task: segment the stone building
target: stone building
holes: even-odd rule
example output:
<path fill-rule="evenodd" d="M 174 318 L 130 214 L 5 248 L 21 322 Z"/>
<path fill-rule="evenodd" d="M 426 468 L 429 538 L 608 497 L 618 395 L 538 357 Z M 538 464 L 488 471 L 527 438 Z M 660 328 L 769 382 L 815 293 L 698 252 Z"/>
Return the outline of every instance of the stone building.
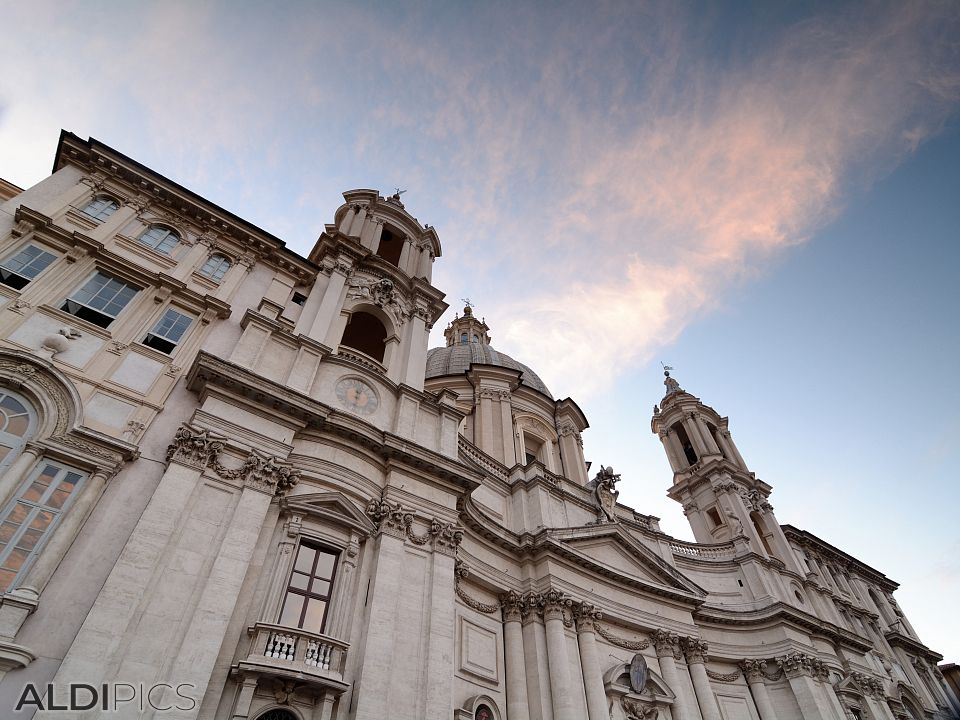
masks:
<path fill-rule="evenodd" d="M 609 720 L 911 719 L 956 717 L 933 651 L 920 640 L 893 598 L 897 583 L 816 536 L 776 520 L 768 485 L 751 473 L 722 416 L 669 378 L 650 422 L 675 470 L 668 494 L 682 505 L 698 542 L 672 539 L 652 517 L 617 503 L 619 475 L 609 467 L 587 470 L 581 438 L 589 423 L 573 399 L 556 399 L 535 372 L 490 345 L 490 328 L 467 307 L 445 330 L 446 346 L 427 351 L 430 329 L 448 307 L 430 277 L 442 250 L 437 233 L 408 213 L 398 196 L 350 190 L 307 258 L 292 252 L 279 239 L 95 140 L 61 134 L 52 176 L 0 203 L 0 705 L 6 717 L 73 718 L 115 717 L 277 720 Z"/>

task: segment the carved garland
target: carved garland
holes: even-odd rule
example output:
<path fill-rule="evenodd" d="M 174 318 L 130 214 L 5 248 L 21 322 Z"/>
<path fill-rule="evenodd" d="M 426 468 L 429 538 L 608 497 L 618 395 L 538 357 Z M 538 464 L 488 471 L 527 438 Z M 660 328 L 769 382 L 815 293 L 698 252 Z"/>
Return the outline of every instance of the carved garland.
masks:
<path fill-rule="evenodd" d="M 223 479 L 240 480 L 246 485 L 263 491 L 281 495 L 296 485 L 299 480 L 300 471 L 274 457 L 267 457 L 251 451 L 239 468 L 228 468 L 220 462 L 221 455 L 225 449 L 225 439 L 213 435 L 206 429 L 184 424 L 176 433 L 172 442 L 167 448 L 166 461 L 187 465 L 202 471 L 208 467 Z"/>
<path fill-rule="evenodd" d="M 380 532 L 385 532 L 401 539 L 407 539 L 417 546 L 423 546 L 432 541 L 434 550 L 454 555 L 463 538 L 463 529 L 457 525 L 434 518 L 432 519 L 426 532 L 422 534 L 415 533 L 412 526 L 416 515 L 404 509 L 400 503 L 393 504 L 382 498 L 370 500 L 365 511 Z"/>
<path fill-rule="evenodd" d="M 455 591 L 457 595 L 466 605 L 479 612 L 487 614 L 492 614 L 497 612 L 501 609 L 502 601 L 495 603 L 485 603 L 476 599 L 471 597 L 461 586 L 461 580 L 468 577 L 470 571 L 466 564 L 458 558 L 455 562 Z"/>
<path fill-rule="evenodd" d="M 612 644 L 623 649 L 639 651 L 648 648 L 651 644 L 649 640 L 628 640 L 615 635 L 602 625 L 598 623 L 595 625 L 596 631 L 599 635 Z"/>
<path fill-rule="evenodd" d="M 719 682 L 730 683 L 739 679 L 742 673 L 738 670 L 728 674 L 719 673 L 708 669 L 705 670 L 708 677 Z"/>

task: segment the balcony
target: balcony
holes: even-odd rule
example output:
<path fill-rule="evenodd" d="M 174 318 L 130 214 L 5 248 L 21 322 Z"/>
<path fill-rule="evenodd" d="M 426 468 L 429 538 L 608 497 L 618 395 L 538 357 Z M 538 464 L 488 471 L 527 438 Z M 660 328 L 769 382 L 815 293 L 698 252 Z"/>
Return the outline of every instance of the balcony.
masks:
<path fill-rule="evenodd" d="M 295 679 L 331 689 L 338 694 L 349 686 L 342 681 L 349 644 L 325 635 L 268 623 L 258 623 L 248 629 L 252 642 L 247 656 L 236 669 L 240 671 Z"/>

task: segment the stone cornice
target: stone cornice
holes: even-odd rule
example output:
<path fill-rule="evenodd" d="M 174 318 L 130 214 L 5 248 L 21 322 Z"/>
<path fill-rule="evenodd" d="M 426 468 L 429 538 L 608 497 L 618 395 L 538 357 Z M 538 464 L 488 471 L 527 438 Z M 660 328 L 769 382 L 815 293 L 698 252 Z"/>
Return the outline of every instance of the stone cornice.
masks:
<path fill-rule="evenodd" d="M 134 160 L 92 138 L 85 140 L 65 131 L 60 136 L 54 164 L 54 171 L 70 163 L 88 172 L 99 172 L 127 186 L 132 194 L 142 193 L 148 196 L 150 204 L 159 204 L 204 229 L 212 228 L 252 250 L 264 260 L 282 267 L 302 281 L 308 281 L 317 273 L 317 266 L 286 247 L 281 239 L 205 199 Z"/>
<path fill-rule="evenodd" d="M 767 625 L 777 621 L 786 621 L 802 628 L 815 636 L 825 637 L 837 643 L 861 652 L 867 652 L 873 649 L 873 643 L 845 629 L 801 611 L 779 600 L 759 609 L 744 611 L 731 610 L 714 606 L 702 605 L 694 611 L 694 618 L 698 624 L 711 624 L 723 626 L 739 626 L 746 627 Z"/>
<path fill-rule="evenodd" d="M 939 662 L 943 660 L 943 656 L 915 639 L 895 630 L 889 630 L 883 634 L 890 646 L 899 646 L 915 653 L 935 662 Z"/>
<path fill-rule="evenodd" d="M 784 523 L 781 527 L 788 540 L 793 540 L 804 547 L 810 547 L 819 555 L 827 557 L 845 567 L 854 567 L 859 575 L 875 583 L 884 590 L 892 592 L 898 588 L 899 584 L 877 570 L 833 546 L 809 532 Z"/>

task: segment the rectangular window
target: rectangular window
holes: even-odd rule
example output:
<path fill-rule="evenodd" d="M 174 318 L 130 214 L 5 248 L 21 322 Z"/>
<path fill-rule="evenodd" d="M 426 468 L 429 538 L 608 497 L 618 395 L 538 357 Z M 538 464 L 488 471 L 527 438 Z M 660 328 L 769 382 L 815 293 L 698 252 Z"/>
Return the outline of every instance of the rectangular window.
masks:
<path fill-rule="evenodd" d="M 169 307 L 143 340 L 143 344 L 170 355 L 177 346 L 192 322 L 191 317 Z"/>
<path fill-rule="evenodd" d="M 57 258 L 53 254 L 31 244 L 24 247 L 16 253 L 0 262 L 0 282 L 18 290 L 24 287 L 51 264 Z"/>
<path fill-rule="evenodd" d="M 316 633 L 323 632 L 338 557 L 337 553 L 316 545 L 302 543 L 298 549 L 296 558 L 284 600 L 278 624 L 302 629 Z"/>
<path fill-rule="evenodd" d="M 50 460 L 41 460 L 38 466 L 21 487 L 17 494 L 0 514 L 0 594 L 16 586 L 16 582 L 24 577 L 30 566 L 74 497 L 85 478 L 83 473 Z"/>
<path fill-rule="evenodd" d="M 140 289 L 99 271 L 65 301 L 61 309 L 71 314 L 105 328 L 109 326 Z"/>

